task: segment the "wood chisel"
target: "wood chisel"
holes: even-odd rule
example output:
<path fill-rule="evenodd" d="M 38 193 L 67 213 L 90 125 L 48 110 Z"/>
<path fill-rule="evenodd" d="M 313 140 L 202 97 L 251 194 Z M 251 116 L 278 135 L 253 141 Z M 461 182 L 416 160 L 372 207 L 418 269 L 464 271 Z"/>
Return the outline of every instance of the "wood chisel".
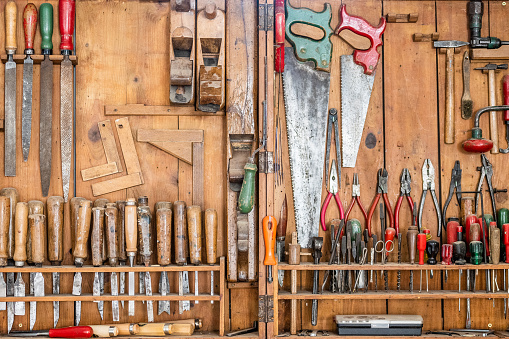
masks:
<path fill-rule="evenodd" d="M 157 263 L 163 267 L 171 264 L 171 243 L 172 239 L 171 235 L 172 219 L 171 203 L 167 203 L 169 208 L 165 207 L 160 203 L 156 203 L 156 225 L 157 247 Z M 168 276 L 166 271 L 162 271 L 160 276 L 159 287 L 159 292 L 162 296 L 166 296 L 169 292 L 169 283 Z M 158 316 L 164 312 L 170 315 L 170 302 L 167 300 L 160 300 L 158 303 Z"/>
<path fill-rule="evenodd" d="M 0 196 L 0 267 L 3 267 L 7 266 L 8 250 L 8 241 L 9 219 L 9 213 L 10 203 L 9 198 L 4 196 Z M 7 296 L 7 287 L 2 273 L 0 273 L 0 299 Z M 6 302 L 0 302 L 0 311 L 6 311 Z"/>
<path fill-rule="evenodd" d="M 97 280 L 94 273 L 94 283 L 97 283 L 92 287 L 95 287 L 95 291 L 93 290 L 99 296 L 104 294 L 104 280 L 105 272 L 97 272 Z M 104 215 L 103 218 L 103 226 L 101 227 L 102 231 L 102 248 L 97 249 L 102 253 L 100 253 L 102 262 L 102 264 L 107 264 L 108 260 L 105 237 L 104 224 Z M 104 209 L 106 208 L 106 203 L 107 205 L 110 201 L 104 198 L 94 200 L 93 207 L 100 207 Z M 100 313 L 104 311 L 104 300 L 98 300 L 98 309 Z"/>
<path fill-rule="evenodd" d="M 75 236 L 75 245 L 73 251 L 74 259 L 76 267 L 82 267 L 87 256 L 87 242 L 89 234 L 91 221 L 91 201 L 84 199 L 79 201 L 79 206 L 77 216 L 77 226 Z M 72 295 L 79 296 L 81 295 L 82 283 L 82 276 L 81 272 L 75 272 L 73 283 Z M 79 325 L 81 318 L 81 301 L 75 301 L 75 326 Z"/>
<path fill-rule="evenodd" d="M 139 255 L 141 259 L 141 263 L 146 267 L 150 267 L 150 261 L 153 250 L 152 249 L 152 226 L 151 221 L 152 215 L 148 203 L 148 197 L 144 196 L 138 198 L 138 207 L 137 211 L 138 223 L 138 229 L 140 240 L 140 244 Z M 152 285 L 150 272 L 146 271 L 144 275 L 145 292 L 146 296 L 152 296 Z M 154 322 L 153 302 L 152 300 L 147 300 L 147 316 L 148 322 Z"/>
<path fill-rule="evenodd" d="M 205 226 L 206 248 L 206 258 L 207 264 L 212 265 L 216 264 L 217 256 L 217 228 L 218 220 L 217 211 L 214 209 L 210 208 L 205 211 Z M 210 271 L 210 295 L 213 296 L 214 294 L 214 271 Z M 211 300 L 211 304 L 213 304 L 215 300 Z"/>
<path fill-rule="evenodd" d="M 16 176 L 16 63 L 12 60 L 17 48 L 16 34 L 17 8 L 15 1 L 10 0 L 5 7 L 5 47 L 7 55 L 7 61 L 5 65 L 4 105 L 4 147 L 5 151 L 4 158 L 4 172 L 5 176 Z"/>
<path fill-rule="evenodd" d="M 46 235 L 45 237 L 46 227 L 46 220 L 44 214 L 33 214 L 28 216 L 28 222 L 31 234 L 32 242 L 32 259 L 36 267 L 41 267 L 45 259 Z M 34 275 L 34 297 L 40 297 L 45 295 L 44 290 L 44 278 L 41 272 L 36 272 Z M 30 330 L 32 330 L 35 324 L 37 313 L 36 302 L 30 302 Z"/>
<path fill-rule="evenodd" d="M 28 215 L 44 214 L 44 202 L 37 200 L 30 200 L 28 203 Z M 32 245 L 32 239 L 30 221 L 29 222 L 27 237 L 27 262 L 30 264 L 34 264 L 33 258 Z M 35 272 L 30 272 L 29 277 L 29 289 L 30 295 L 34 295 L 34 286 Z M 36 302 L 30 302 L 30 314 L 36 314 Z"/>
<path fill-rule="evenodd" d="M 119 266 L 125 266 L 127 259 L 125 247 L 125 201 L 116 201 L 118 212 L 118 231 L 119 257 Z M 120 280 L 119 287 L 119 294 L 124 296 L 125 292 L 125 272 L 119 272 L 119 279 Z M 124 306 L 124 299 L 120 302 L 123 309 Z"/>
<path fill-rule="evenodd" d="M 46 336 L 52 338 L 88 338 L 92 337 L 93 333 L 92 327 L 88 326 L 75 326 L 71 327 L 55 329 L 35 331 L 18 331 L 10 333 L 10 336 L 21 337 L 25 337 Z M 106 325 L 99 325 L 102 326 L 108 326 Z"/>
<path fill-rule="evenodd" d="M 171 335 L 178 336 L 190 336 L 194 333 L 195 325 L 191 323 L 177 322 L 167 322 L 165 323 L 139 323 L 139 329 L 138 336 L 142 336 L 149 337 L 147 336 L 159 337 Z"/>
<path fill-rule="evenodd" d="M 133 197 L 126 200 L 125 213 L 125 230 L 126 252 L 130 267 L 133 267 L 137 250 L 136 243 L 137 245 L 137 220 L 136 201 Z M 130 297 L 134 296 L 135 290 L 135 277 L 133 271 L 129 271 L 128 274 L 129 287 L 128 294 Z M 128 316 L 134 316 L 135 310 L 135 305 L 134 300 L 128 300 Z"/>
<path fill-rule="evenodd" d="M 280 263 L 285 261 L 285 240 L 287 225 L 287 220 L 288 212 L 286 194 L 281 207 L 279 223 L 277 228 L 276 241 L 276 252 L 277 258 Z M 278 280 L 280 287 L 283 287 L 284 274 L 284 270 L 278 270 Z"/>
<path fill-rule="evenodd" d="M 41 42 L 41 49 L 45 59 L 41 62 L 40 69 L 40 103 L 39 142 L 39 152 L 40 172 L 42 193 L 45 198 L 48 194 L 51 178 L 52 150 L 52 119 L 53 73 L 53 62 L 49 57 L 52 53 L 53 45 L 52 41 L 53 29 L 53 6 L 49 3 L 44 3 L 39 7 Z"/>
<path fill-rule="evenodd" d="M 107 251 L 107 256 L 110 267 L 116 267 L 118 263 L 119 244 L 118 239 L 118 211 L 115 203 L 106 203 L 104 222 L 105 222 L 105 239 Z M 110 277 L 111 294 L 114 296 L 118 296 L 118 276 L 116 272 L 111 272 Z M 119 300 L 113 300 L 112 305 L 113 321 L 119 321 Z"/>
<path fill-rule="evenodd" d="M 186 203 L 182 201 L 176 201 L 173 205 L 173 212 L 175 235 L 174 233 L 175 241 L 175 263 L 180 266 L 187 264 L 188 248 L 188 238 L 186 214 Z M 189 293 L 189 287 L 188 272 L 184 271 L 179 273 L 178 290 L 179 296 Z M 179 314 L 190 310 L 190 301 L 186 300 L 181 300 L 179 303 Z"/>
<path fill-rule="evenodd" d="M 187 221 L 188 229 L 189 249 L 189 253 L 190 263 L 194 265 L 201 265 L 202 234 L 201 207 L 196 205 L 194 205 L 187 207 Z M 194 271 L 194 290 L 195 296 L 198 296 L 199 292 L 198 271 Z M 195 304 L 199 304 L 199 300 L 195 300 Z"/>
<path fill-rule="evenodd" d="M 60 48 L 63 59 L 60 66 L 61 71 L 60 84 L 60 121 L 62 176 L 62 183 L 65 203 L 68 201 L 72 161 L 73 131 L 73 118 L 74 114 L 73 95 L 73 76 L 74 68 L 69 57 L 72 53 L 74 48 L 73 44 L 73 40 L 75 12 L 75 0 L 59 0 L 59 25 L 61 36 L 61 41 Z"/>
<path fill-rule="evenodd" d="M 118 330 L 118 335 L 123 336 L 133 336 L 138 334 L 139 332 L 139 325 L 135 323 L 124 323 L 122 324 L 107 325 L 109 326 L 113 326 L 117 328 Z"/>
<path fill-rule="evenodd" d="M 57 266 L 61 265 L 63 258 L 63 234 L 64 214 L 63 210 L 64 204 L 64 199 L 60 196 L 52 196 L 47 199 L 47 212 L 48 216 L 47 220 L 48 232 L 48 258 L 52 265 Z M 58 295 L 60 287 L 60 272 L 52 272 L 52 291 L 54 295 Z M 59 301 L 53 301 L 54 321 L 54 327 L 57 326 L 59 318 Z"/>
<path fill-rule="evenodd" d="M 14 261 L 16 267 L 23 267 L 27 258 L 26 251 L 26 244 L 28 228 L 28 204 L 25 202 L 18 202 L 16 206 L 15 229 L 15 246 Z M 23 280 L 22 273 L 18 272 L 14 288 L 14 297 L 25 297 L 25 284 Z M 25 303 L 21 301 L 15 303 L 14 311 L 14 315 L 25 315 Z"/>
<path fill-rule="evenodd" d="M 104 241 L 104 213 L 105 209 L 102 207 L 92 207 L 92 219 L 91 242 L 91 249 L 92 265 L 97 268 L 103 264 L 103 256 L 102 249 Z M 100 280 L 100 275 L 99 271 L 94 273 L 93 288 L 93 296 L 97 297 L 101 295 Z M 98 310 L 100 314 L 102 320 L 103 320 L 104 306 L 104 301 L 94 301 L 98 303 Z"/>
<path fill-rule="evenodd" d="M 32 102 L 33 68 L 33 60 L 30 56 L 34 54 L 34 42 L 36 30 L 38 13 L 35 4 L 29 3 L 24 7 L 23 18 L 23 22 L 25 41 L 25 48 L 24 53 L 26 56 L 24 60 L 23 71 L 22 121 L 22 145 L 23 159 L 26 163 L 28 159 L 31 138 L 32 116 Z"/>

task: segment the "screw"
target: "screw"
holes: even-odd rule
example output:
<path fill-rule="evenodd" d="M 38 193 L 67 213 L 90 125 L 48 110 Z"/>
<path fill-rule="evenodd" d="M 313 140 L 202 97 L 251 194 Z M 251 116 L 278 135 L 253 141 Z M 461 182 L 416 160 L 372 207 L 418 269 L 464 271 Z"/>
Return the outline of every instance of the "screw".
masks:
<path fill-rule="evenodd" d="M 504 2 L 506 1 L 502 2 L 502 6 L 506 6 L 506 2 Z"/>
<path fill-rule="evenodd" d="M 305 54 L 306 53 L 306 49 L 305 48 L 301 48 L 300 51 L 301 53 Z"/>

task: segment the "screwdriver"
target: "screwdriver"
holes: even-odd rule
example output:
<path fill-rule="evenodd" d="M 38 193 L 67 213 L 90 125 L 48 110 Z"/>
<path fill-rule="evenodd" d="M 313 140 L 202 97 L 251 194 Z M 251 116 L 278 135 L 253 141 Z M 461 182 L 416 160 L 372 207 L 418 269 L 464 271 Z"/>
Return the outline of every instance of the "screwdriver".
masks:
<path fill-rule="evenodd" d="M 214 209 L 210 208 L 205 211 L 205 225 L 206 247 L 206 258 L 207 264 L 212 265 L 216 264 L 217 254 L 217 228 L 218 220 L 217 211 Z M 210 295 L 213 296 L 214 294 L 214 271 L 210 271 Z M 213 304 L 215 300 L 211 300 L 211 304 Z"/>
<path fill-rule="evenodd" d="M 52 266 L 60 266 L 63 259 L 63 234 L 64 214 L 63 209 L 64 205 L 64 201 L 63 197 L 57 196 L 52 196 L 47 198 L 47 210 L 48 216 L 47 220 L 48 232 L 48 258 Z M 60 272 L 52 272 L 52 278 L 53 294 L 55 295 L 59 294 L 60 280 Z M 54 328 L 57 326 L 59 318 L 59 301 L 53 301 Z"/>
<path fill-rule="evenodd" d="M 93 329 L 89 326 L 75 326 L 71 327 L 55 329 L 35 331 L 19 331 L 11 332 L 10 336 L 22 337 L 26 337 L 45 336 L 52 338 L 90 338 L 93 334 Z M 108 326 L 106 325 L 100 325 L 103 326 Z"/>
<path fill-rule="evenodd" d="M 262 221 L 265 247 L 265 254 L 264 265 L 267 266 L 267 277 L 269 283 L 272 283 L 273 279 L 272 274 L 272 265 L 277 265 L 274 254 L 274 250 L 276 235 L 277 224 L 276 219 L 272 216 L 265 216 Z"/>
<path fill-rule="evenodd" d="M 163 267 L 171 264 L 171 240 L 172 212 L 171 208 L 161 207 L 161 204 L 157 203 L 156 206 L 156 225 L 157 247 L 157 263 Z M 169 291 L 169 279 L 166 271 L 162 271 L 160 276 L 159 287 L 159 292 L 162 296 L 166 296 Z M 164 312 L 170 315 L 170 304 L 168 300 L 160 300 L 158 303 L 158 316 Z"/>
<path fill-rule="evenodd" d="M 139 254 L 141 258 L 141 263 L 146 267 L 150 267 L 150 261 L 153 250 L 152 247 L 152 215 L 148 203 L 148 197 L 143 196 L 138 198 L 138 210 L 137 208 L 139 240 L 140 245 Z M 150 272 L 145 272 L 144 276 L 145 296 L 152 296 L 152 288 Z M 154 322 L 153 305 L 153 300 L 147 300 L 147 312 L 148 322 Z"/>
<path fill-rule="evenodd" d="M 202 227 L 201 214 L 201 210 L 200 206 L 195 205 L 187 207 L 187 222 L 188 228 L 189 250 L 190 263 L 194 265 L 200 265 L 201 263 L 202 236 L 201 231 Z M 194 288 L 195 296 L 198 296 L 199 292 L 198 271 L 194 271 L 194 282 L 195 286 Z M 195 304 L 199 304 L 199 301 L 195 299 Z"/>
<path fill-rule="evenodd" d="M 26 244 L 28 228 L 28 204 L 24 202 L 18 202 L 16 206 L 15 227 L 15 250 L 13 258 L 16 267 L 23 267 L 27 258 L 26 251 Z M 22 273 L 18 272 L 14 288 L 14 297 L 25 297 L 25 284 L 22 277 Z M 14 315 L 25 315 L 25 302 L 15 302 Z"/>
<path fill-rule="evenodd" d="M 137 245 L 137 220 L 136 201 L 133 197 L 126 200 L 125 213 L 125 230 L 126 252 L 130 267 L 134 267 L 134 262 L 137 250 L 136 243 Z M 135 283 L 134 272 L 130 271 L 128 274 L 129 285 L 129 289 L 128 293 L 130 297 L 134 296 L 135 290 Z M 135 312 L 135 305 L 134 300 L 130 299 L 128 302 L 128 316 L 134 316 Z"/>
<path fill-rule="evenodd" d="M 98 267 L 102 265 L 103 261 L 103 254 L 102 250 L 104 241 L 104 207 L 93 207 L 92 210 L 92 220 L 91 243 L 91 250 L 92 264 L 94 267 Z M 101 293 L 100 288 L 100 272 L 94 272 L 93 289 L 93 296 L 100 296 Z M 104 310 L 104 301 L 96 301 L 98 304 L 98 310 L 100 314 L 102 320 L 103 320 Z M 115 320 L 115 313 L 113 309 L 113 317 Z"/>

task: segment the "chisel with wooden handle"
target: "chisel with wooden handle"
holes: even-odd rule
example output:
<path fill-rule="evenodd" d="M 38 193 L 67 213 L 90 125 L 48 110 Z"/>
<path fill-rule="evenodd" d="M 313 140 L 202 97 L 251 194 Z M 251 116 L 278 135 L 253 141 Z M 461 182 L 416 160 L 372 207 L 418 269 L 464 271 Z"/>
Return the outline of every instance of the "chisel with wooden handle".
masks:
<path fill-rule="evenodd" d="M 59 196 L 52 196 L 47 199 L 47 209 L 48 217 L 47 221 L 48 227 L 48 258 L 52 265 L 57 266 L 61 265 L 63 258 L 63 233 L 64 215 L 63 211 L 64 203 L 64 199 Z M 52 277 L 53 295 L 59 295 L 60 277 L 60 272 L 52 272 Z M 54 321 L 54 327 L 56 327 L 59 319 L 59 301 L 53 301 Z"/>
<path fill-rule="evenodd" d="M 126 200 L 125 213 L 125 230 L 126 252 L 130 267 L 134 267 L 134 262 L 137 251 L 137 218 L 136 201 L 133 197 Z M 132 297 L 135 292 L 135 281 L 134 272 L 130 271 L 128 274 L 129 288 L 128 295 Z M 134 300 L 128 300 L 128 316 L 134 316 L 135 312 L 135 305 Z"/>
<path fill-rule="evenodd" d="M 116 325 L 89 325 L 92 329 L 93 333 L 93 337 L 105 338 L 112 337 L 117 337 L 119 334 L 119 330 Z"/>
<path fill-rule="evenodd" d="M 114 267 L 118 265 L 119 242 L 118 241 L 118 211 L 115 203 L 107 203 L 105 211 L 105 239 L 107 250 L 107 256 L 110 266 Z M 111 272 L 110 277 L 111 294 L 118 297 L 118 277 L 116 272 Z M 119 321 L 119 300 L 113 300 L 112 305 L 113 321 Z"/>
<path fill-rule="evenodd" d="M 195 328 L 194 324 L 188 323 L 165 322 L 167 323 L 139 323 L 139 329 L 138 336 L 165 336 L 170 335 L 189 336 L 193 334 Z"/>
<path fill-rule="evenodd" d="M 21 331 L 11 332 L 10 336 L 22 337 L 26 337 L 45 336 L 52 338 L 90 338 L 93 334 L 93 329 L 89 326 L 75 326 L 71 327 L 55 329 L 35 331 Z M 108 326 L 106 325 L 100 325 L 103 326 Z"/>
<path fill-rule="evenodd" d="M 125 247 L 125 201 L 116 201 L 118 212 L 118 223 L 119 221 L 118 230 L 119 254 L 119 262 L 120 266 L 125 266 L 127 259 Z M 119 294 L 124 296 L 125 292 L 125 272 L 120 272 L 119 275 L 120 280 L 119 289 Z M 124 299 L 120 302 L 123 309 L 124 306 Z"/>
<path fill-rule="evenodd" d="M 28 203 L 28 215 L 40 214 L 44 214 L 44 202 L 37 200 L 30 200 Z M 29 222 L 27 237 L 27 262 L 30 264 L 34 264 L 32 253 L 32 244 L 31 227 Z M 34 295 L 34 289 L 35 283 L 34 285 L 35 272 L 29 272 L 29 289 L 30 295 Z M 36 312 L 36 302 L 30 302 L 30 315 Z M 31 309 L 34 308 L 34 310 Z"/>
<path fill-rule="evenodd" d="M 189 251 L 190 263 L 194 265 L 201 265 L 202 234 L 201 206 L 196 205 L 187 207 L 187 212 L 188 235 L 189 241 Z M 198 271 L 194 271 L 194 290 L 195 296 L 199 296 L 199 290 Z M 200 302 L 196 299 L 193 303 L 197 304 Z"/>
<path fill-rule="evenodd" d="M 16 64 L 13 58 L 17 48 L 16 34 L 17 20 L 17 7 L 15 1 L 6 2 L 4 14 L 5 18 L 5 47 L 7 56 L 7 60 L 5 64 L 4 103 L 4 172 L 5 176 L 10 177 L 16 176 L 16 86 Z"/>
<path fill-rule="evenodd" d="M 10 203 L 9 198 L 4 196 L 0 196 L 0 267 L 4 267 L 7 266 L 8 250 L 8 243 L 9 221 L 9 213 Z M 6 283 L 3 277 L 3 273 L 0 273 L 0 299 L 7 296 L 7 290 Z M 6 303 L 0 301 L 0 311 L 6 311 Z"/>
<path fill-rule="evenodd" d="M 210 208 L 205 211 L 205 220 L 206 254 L 206 258 L 207 264 L 212 265 L 216 264 L 217 254 L 217 226 L 218 220 L 217 211 L 214 209 Z M 210 271 L 210 295 L 213 296 L 214 294 L 214 271 Z M 213 304 L 215 300 L 211 300 L 211 304 Z"/>
<path fill-rule="evenodd" d="M 75 245 L 73 251 L 74 259 L 76 267 L 82 267 L 87 256 L 87 242 L 89 234 L 91 221 L 91 201 L 85 199 L 80 201 L 79 202 L 79 207 L 77 215 L 77 226 L 75 236 Z M 75 272 L 73 283 L 72 295 L 81 296 L 82 276 L 81 272 Z M 75 301 L 75 326 L 79 325 L 81 318 L 81 301 Z"/>
<path fill-rule="evenodd" d="M 178 201 L 173 204 L 173 209 L 175 246 L 174 245 L 175 253 L 175 261 L 177 265 L 187 265 L 188 247 L 188 237 L 186 213 L 186 203 L 182 201 Z M 188 272 L 184 271 L 179 273 L 178 293 L 181 297 L 184 293 L 189 293 L 189 287 Z M 179 303 L 179 314 L 190 310 L 190 301 L 186 300 L 181 300 Z"/>
<path fill-rule="evenodd" d="M 97 268 L 103 264 L 103 255 L 102 251 L 104 240 L 104 214 L 105 209 L 102 207 L 93 207 L 92 210 L 92 219 L 91 242 L 91 249 L 92 265 Z M 101 295 L 100 280 L 100 273 L 95 271 L 94 275 L 93 286 L 93 296 L 97 296 L 97 297 Z M 104 301 L 96 301 L 98 304 L 98 310 L 100 314 L 101 320 L 103 320 L 104 310 Z M 113 318 L 116 318 L 113 311 Z M 112 294 L 113 296 L 113 289 Z"/>
<path fill-rule="evenodd" d="M 98 291 L 99 295 L 104 295 L 104 278 L 105 272 L 98 272 L 97 276 L 97 281 L 96 286 L 98 286 Z M 104 223 L 102 229 L 103 231 L 102 239 L 103 237 L 102 246 L 102 251 L 101 256 L 103 264 L 106 264 L 108 261 L 106 246 L 106 242 L 105 238 L 106 238 L 104 230 Z M 106 208 L 106 204 L 110 203 L 109 199 L 102 198 L 94 200 L 93 207 L 97 207 Z M 104 301 L 100 300 L 102 301 L 98 301 L 98 308 L 105 310 L 104 309 Z M 94 279 L 94 284 L 96 281 Z M 97 287 L 96 290 L 97 292 Z M 104 218 L 103 221 L 104 222 Z"/>
<path fill-rule="evenodd" d="M 16 205 L 15 228 L 15 250 L 13 259 L 16 267 L 23 267 L 27 258 L 26 251 L 26 244 L 28 228 L 28 204 L 25 202 L 18 202 Z M 14 288 L 14 297 L 25 297 L 25 284 L 21 272 L 18 272 Z M 14 311 L 14 315 L 25 315 L 25 303 L 21 301 L 15 303 Z"/>
<path fill-rule="evenodd" d="M 36 267 L 41 267 L 45 260 L 46 236 L 46 220 L 44 214 L 33 214 L 28 216 L 28 222 L 32 239 L 32 259 Z M 34 275 L 34 297 L 40 297 L 45 295 L 44 286 L 44 278 L 41 272 L 36 272 Z M 36 302 L 30 302 L 30 330 L 32 330 L 35 324 L 37 313 Z"/>
<path fill-rule="evenodd" d="M 146 267 L 150 267 L 150 261 L 153 250 L 152 245 L 152 225 L 151 221 L 152 215 L 148 203 L 148 197 L 144 196 L 138 198 L 138 228 L 140 243 L 139 255 L 141 259 L 141 263 Z M 152 285 L 150 272 L 146 271 L 144 275 L 145 292 L 146 296 L 152 296 Z M 154 322 L 153 304 L 153 300 L 147 300 L 147 314 L 148 322 Z"/>
<path fill-rule="evenodd" d="M 172 212 L 171 208 L 157 208 L 159 205 L 156 204 L 156 224 L 157 246 L 157 263 L 163 267 L 171 264 L 171 240 Z M 163 297 L 169 293 L 169 281 L 167 271 L 162 271 L 160 276 L 159 287 L 159 292 Z M 158 303 L 158 316 L 164 312 L 170 315 L 170 302 L 167 300 L 160 300 Z"/>
<path fill-rule="evenodd" d="M 113 326 L 117 328 L 118 330 L 118 335 L 123 336 L 130 336 L 137 335 L 139 332 L 139 325 L 136 323 L 123 323 L 125 324 L 121 324 L 107 325 L 105 326 Z"/>

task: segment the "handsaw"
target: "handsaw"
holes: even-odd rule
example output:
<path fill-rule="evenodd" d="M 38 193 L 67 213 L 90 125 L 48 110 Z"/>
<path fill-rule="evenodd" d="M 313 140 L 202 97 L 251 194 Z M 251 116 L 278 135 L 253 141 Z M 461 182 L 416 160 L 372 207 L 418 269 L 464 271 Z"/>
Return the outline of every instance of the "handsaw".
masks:
<path fill-rule="evenodd" d="M 318 235 L 320 215 L 321 198 L 327 122 L 330 81 L 330 65 L 332 46 L 330 39 L 332 32 L 330 27 L 331 15 L 331 4 L 325 4 L 323 12 L 318 13 L 306 8 L 294 8 L 287 1 L 286 36 L 294 48 L 285 48 L 285 69 L 283 73 L 283 82 L 287 131 L 295 218 L 299 244 L 304 248 L 310 248 L 312 238 Z M 325 33 L 321 40 L 315 40 L 292 33 L 292 24 L 305 24 L 319 28 Z"/>
<path fill-rule="evenodd" d="M 355 167 L 360 142 L 363 134 L 363 130 L 373 86 L 376 67 L 380 56 L 377 50 L 378 46 L 382 45 L 381 37 L 385 29 L 386 23 L 385 18 L 382 17 L 378 26 L 374 27 L 362 18 L 349 15 L 346 11 L 346 5 L 342 5 L 340 9 L 340 23 L 336 28 L 334 33 L 338 35 L 343 30 L 350 30 L 355 33 L 368 38 L 371 44 L 369 49 L 363 50 L 355 50 L 353 55 L 345 55 L 341 56 L 341 94 L 342 116 L 342 141 L 343 167 Z"/>

